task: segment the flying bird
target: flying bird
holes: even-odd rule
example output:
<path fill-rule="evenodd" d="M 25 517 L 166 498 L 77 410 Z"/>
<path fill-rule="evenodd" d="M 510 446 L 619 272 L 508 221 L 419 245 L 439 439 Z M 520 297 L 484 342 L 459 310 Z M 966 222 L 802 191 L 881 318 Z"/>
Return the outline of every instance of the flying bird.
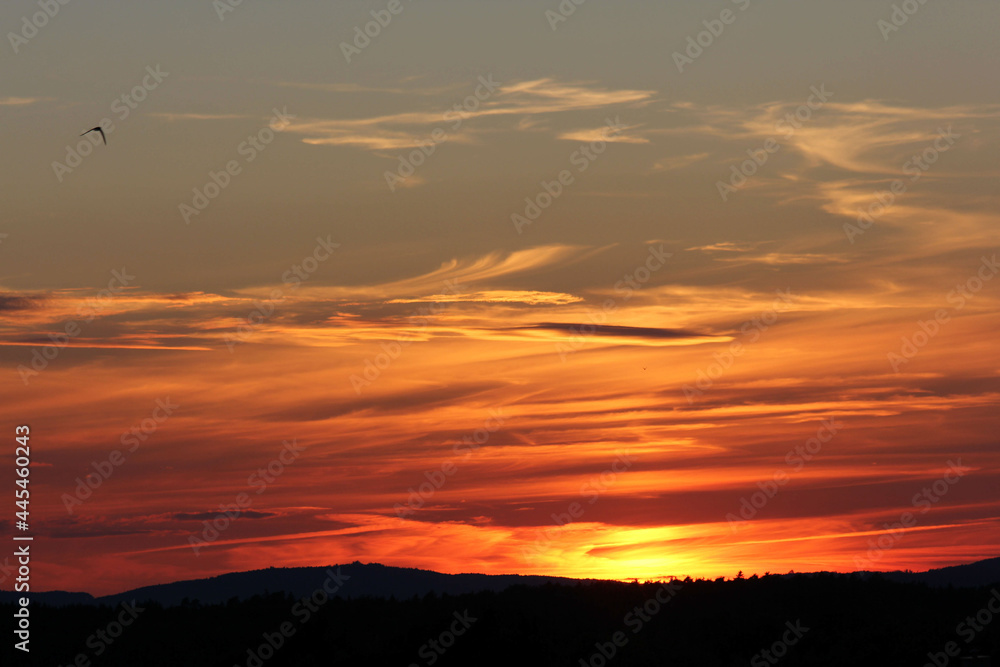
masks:
<path fill-rule="evenodd" d="M 102 138 L 105 145 L 107 145 L 107 142 L 105 134 L 103 130 L 99 125 L 81 134 L 80 136 L 84 136 L 90 133 L 95 131 L 99 132 Z"/>

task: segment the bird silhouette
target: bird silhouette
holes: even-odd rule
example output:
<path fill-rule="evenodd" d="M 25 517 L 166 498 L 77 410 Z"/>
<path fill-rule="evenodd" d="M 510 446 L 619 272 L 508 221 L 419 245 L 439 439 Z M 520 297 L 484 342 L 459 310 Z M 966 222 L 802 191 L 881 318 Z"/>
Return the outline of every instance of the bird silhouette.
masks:
<path fill-rule="evenodd" d="M 105 134 L 103 130 L 100 126 L 97 126 L 88 130 L 79 136 L 84 136 L 90 133 L 95 131 L 99 132 L 102 138 L 105 145 L 107 145 L 107 142 Z"/>

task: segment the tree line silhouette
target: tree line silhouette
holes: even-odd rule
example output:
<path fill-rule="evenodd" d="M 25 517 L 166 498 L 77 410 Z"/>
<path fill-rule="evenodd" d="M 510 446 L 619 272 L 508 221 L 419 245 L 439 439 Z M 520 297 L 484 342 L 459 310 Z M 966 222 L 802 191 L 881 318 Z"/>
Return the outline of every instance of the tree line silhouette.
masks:
<path fill-rule="evenodd" d="M 121 607 L 74 605 L 62 607 L 32 605 L 32 649 L 29 663 L 5 641 L 3 665 L 96 666 L 326 667 L 339 665 L 380 666 L 592 665 L 596 667 L 779 664 L 785 666 L 867 665 L 921 667 L 953 641 L 967 654 L 974 645 L 982 655 L 1000 656 L 1000 618 L 983 626 L 971 642 L 955 631 L 963 620 L 986 608 L 997 587 L 936 588 L 871 576 L 829 574 L 740 576 L 729 580 L 677 580 L 674 593 L 635 633 L 625 619 L 664 588 L 663 582 L 588 582 L 569 585 L 513 586 L 499 592 L 415 596 L 409 599 L 331 598 L 304 619 L 290 612 L 298 600 L 287 593 L 271 593 L 209 606 L 188 600 L 176 607 L 136 601 L 141 609 L 134 621 L 109 643 L 93 639 L 96 631 L 107 628 L 123 613 Z M 777 660 L 760 662 L 760 652 L 780 640 L 788 624 L 798 622 L 810 630 Z M 618 631 L 628 640 L 607 658 L 600 652 Z M 463 613 L 472 620 L 458 636 L 447 637 Z M 2 616 L 10 621 L 14 605 L 0 605 Z M 955 666 L 960 659 L 942 654 Z"/>

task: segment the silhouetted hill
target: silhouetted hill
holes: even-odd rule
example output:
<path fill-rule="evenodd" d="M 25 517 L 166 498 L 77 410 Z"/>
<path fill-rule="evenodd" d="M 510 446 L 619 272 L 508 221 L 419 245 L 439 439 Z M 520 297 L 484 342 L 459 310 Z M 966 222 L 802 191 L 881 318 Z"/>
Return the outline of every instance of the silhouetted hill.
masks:
<path fill-rule="evenodd" d="M 46 592 L 30 592 L 30 598 L 33 604 L 43 604 L 57 607 L 71 605 L 91 605 L 98 604 L 97 599 L 88 593 L 59 591 L 50 591 Z M 8 591 L 0 591 L 0 603 L 8 603 L 15 602 L 19 597 L 23 597 L 25 593 L 20 593 Z"/>
<path fill-rule="evenodd" d="M 123 601 L 154 601 L 165 606 L 178 606 L 185 600 L 206 604 L 224 603 L 235 597 L 240 600 L 269 593 L 286 593 L 296 597 L 308 595 L 322 585 L 331 568 L 321 567 L 273 568 L 142 587 L 117 594 L 96 598 L 87 593 L 58 591 L 31 593 L 33 602 L 55 606 L 98 604 L 115 605 Z M 549 583 L 566 585 L 575 584 L 578 580 L 562 577 L 511 575 L 462 574 L 453 575 L 424 570 L 355 562 L 350 564 L 331 567 L 347 576 L 337 595 L 350 598 L 368 597 L 405 599 L 430 593 L 455 595 L 485 591 L 499 592 L 513 585 L 535 586 Z M 972 563 L 930 570 L 926 572 L 858 572 L 864 578 L 877 576 L 897 582 L 924 583 L 933 587 L 981 587 L 1000 583 L 1000 557 Z M 0 604 L 15 601 L 20 594 L 0 590 Z"/>
<path fill-rule="evenodd" d="M 662 667 L 767 667 L 865 667 L 966 666 L 957 657 L 982 655 L 1000 658 L 1000 615 L 993 612 L 1000 597 L 1000 587 L 934 588 L 922 583 L 897 582 L 880 575 L 813 574 L 755 576 L 726 580 L 689 580 L 647 584 L 601 581 L 509 586 L 500 591 L 401 597 L 301 598 L 279 592 L 216 604 L 187 603 L 168 607 L 157 604 L 31 606 L 32 647 L 30 656 L 17 654 L 10 639 L 0 646 L 0 665 L 92 665 L 96 667 L 310 667 L 348 666 L 489 667 Z M 10 619 L 15 605 L 0 604 L 0 616 Z M 360 572 L 380 571 L 377 567 L 364 566 Z"/>
<path fill-rule="evenodd" d="M 967 564 L 930 570 L 922 573 L 902 572 L 893 572 L 884 574 L 887 578 L 897 581 L 925 583 L 935 587 L 946 587 L 950 585 L 958 587 L 970 587 L 985 586 L 1000 583 L 1000 557 Z"/>
<path fill-rule="evenodd" d="M 854 573 L 866 579 L 876 577 L 904 583 L 919 583 L 938 588 L 951 586 L 969 588 L 987 586 L 1000 583 L 1000 557 L 967 564 L 934 569 L 923 572 L 901 571 L 861 571 Z M 814 576 L 836 574 L 824 571 L 812 573 L 791 573 L 783 576 Z"/>
<path fill-rule="evenodd" d="M 244 600 L 269 593 L 287 593 L 297 598 L 310 595 L 339 573 L 344 581 L 331 583 L 331 587 L 339 584 L 337 596 L 347 598 L 363 597 L 408 599 L 416 595 L 421 597 L 429 593 L 455 595 L 485 591 L 499 592 L 513 585 L 574 584 L 579 580 L 559 577 L 510 575 L 461 574 L 452 575 L 412 568 L 391 567 L 376 563 L 366 564 L 354 563 L 329 567 L 276 568 L 221 575 L 216 577 L 145 587 L 95 599 L 96 604 L 116 605 L 124 601 L 152 601 L 167 606 L 178 606 L 186 599 L 204 604 L 224 603 L 233 598 Z"/>

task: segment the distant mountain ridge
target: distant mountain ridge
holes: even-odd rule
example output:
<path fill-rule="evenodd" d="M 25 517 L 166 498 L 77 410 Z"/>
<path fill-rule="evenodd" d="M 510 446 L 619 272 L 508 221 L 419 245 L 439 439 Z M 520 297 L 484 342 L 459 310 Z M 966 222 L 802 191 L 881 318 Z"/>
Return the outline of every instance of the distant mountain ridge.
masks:
<path fill-rule="evenodd" d="M 951 586 L 961 588 L 973 588 L 1000 583 L 1000 557 L 960 565 L 934 569 L 923 572 L 901 571 L 859 571 L 854 573 L 864 578 L 881 577 L 888 580 L 901 583 L 922 583 L 935 588 L 945 588 Z M 794 576 L 798 575 L 809 576 L 824 574 L 838 574 L 827 572 L 815 572 L 813 573 L 797 573 L 783 576 Z"/>
<path fill-rule="evenodd" d="M 903 582 L 922 582 L 934 587 L 946 587 L 950 585 L 957 587 L 968 587 L 987 586 L 1000 582 L 1000 556 L 967 564 L 934 569 L 922 573 L 902 572 L 897 571 L 883 574 L 886 578 Z"/>
<path fill-rule="evenodd" d="M 574 584 L 577 580 L 559 577 L 511 575 L 461 574 L 452 575 L 412 568 L 391 567 L 376 563 L 364 564 L 357 562 L 327 567 L 275 568 L 222 575 L 212 578 L 145 587 L 95 599 L 98 604 L 115 604 L 130 600 L 154 600 L 165 605 L 179 605 L 186 598 L 206 604 L 221 603 L 235 597 L 243 599 L 267 592 L 288 592 L 297 598 L 310 595 L 323 586 L 325 581 L 332 579 L 331 586 L 339 586 L 336 595 L 347 598 L 369 597 L 406 599 L 431 593 L 455 595 L 483 591 L 501 591 L 513 585 Z"/>
<path fill-rule="evenodd" d="M 365 564 L 357 562 L 327 567 L 276 568 L 226 574 L 204 579 L 189 580 L 143 587 L 108 596 L 95 597 L 87 593 L 56 591 L 31 593 L 32 601 L 55 606 L 80 605 L 116 605 L 126 601 L 156 602 L 166 606 L 179 606 L 186 600 L 203 604 L 220 604 L 234 598 L 244 600 L 263 593 L 286 592 L 297 598 L 313 594 L 327 581 L 340 577 L 331 585 L 339 585 L 335 595 L 346 598 L 365 597 L 407 599 L 429 593 L 455 595 L 485 591 L 498 592 L 515 585 L 539 586 L 547 584 L 572 585 L 596 581 L 550 576 L 519 575 L 448 574 L 425 570 L 387 566 L 376 563 Z M 933 587 L 979 587 L 1000 583 L 1000 557 L 967 564 L 930 570 L 926 572 L 858 572 L 863 577 L 881 576 L 892 581 L 927 584 Z M 21 594 L 0 590 L 0 604 L 15 600 Z"/>
<path fill-rule="evenodd" d="M 432 593 L 455 595 L 485 591 L 499 592 L 513 585 L 539 586 L 550 583 L 572 585 L 584 580 L 550 576 L 518 575 L 446 574 L 425 570 L 387 566 L 377 563 L 363 564 L 357 561 L 350 564 L 321 567 L 275 568 L 225 574 L 214 577 L 147 586 L 107 596 L 95 597 L 87 593 L 76 593 L 60 591 L 31 593 L 33 601 L 56 606 L 65 606 L 75 604 L 112 605 L 134 600 L 140 603 L 151 601 L 168 606 L 179 606 L 185 599 L 203 604 L 220 604 L 234 598 L 244 600 L 263 593 L 286 592 L 297 598 L 311 595 L 330 580 L 329 589 L 338 586 L 335 596 L 349 598 L 367 597 L 407 599 Z M 21 594 L 0 590 L 0 604 L 14 600 Z"/>

